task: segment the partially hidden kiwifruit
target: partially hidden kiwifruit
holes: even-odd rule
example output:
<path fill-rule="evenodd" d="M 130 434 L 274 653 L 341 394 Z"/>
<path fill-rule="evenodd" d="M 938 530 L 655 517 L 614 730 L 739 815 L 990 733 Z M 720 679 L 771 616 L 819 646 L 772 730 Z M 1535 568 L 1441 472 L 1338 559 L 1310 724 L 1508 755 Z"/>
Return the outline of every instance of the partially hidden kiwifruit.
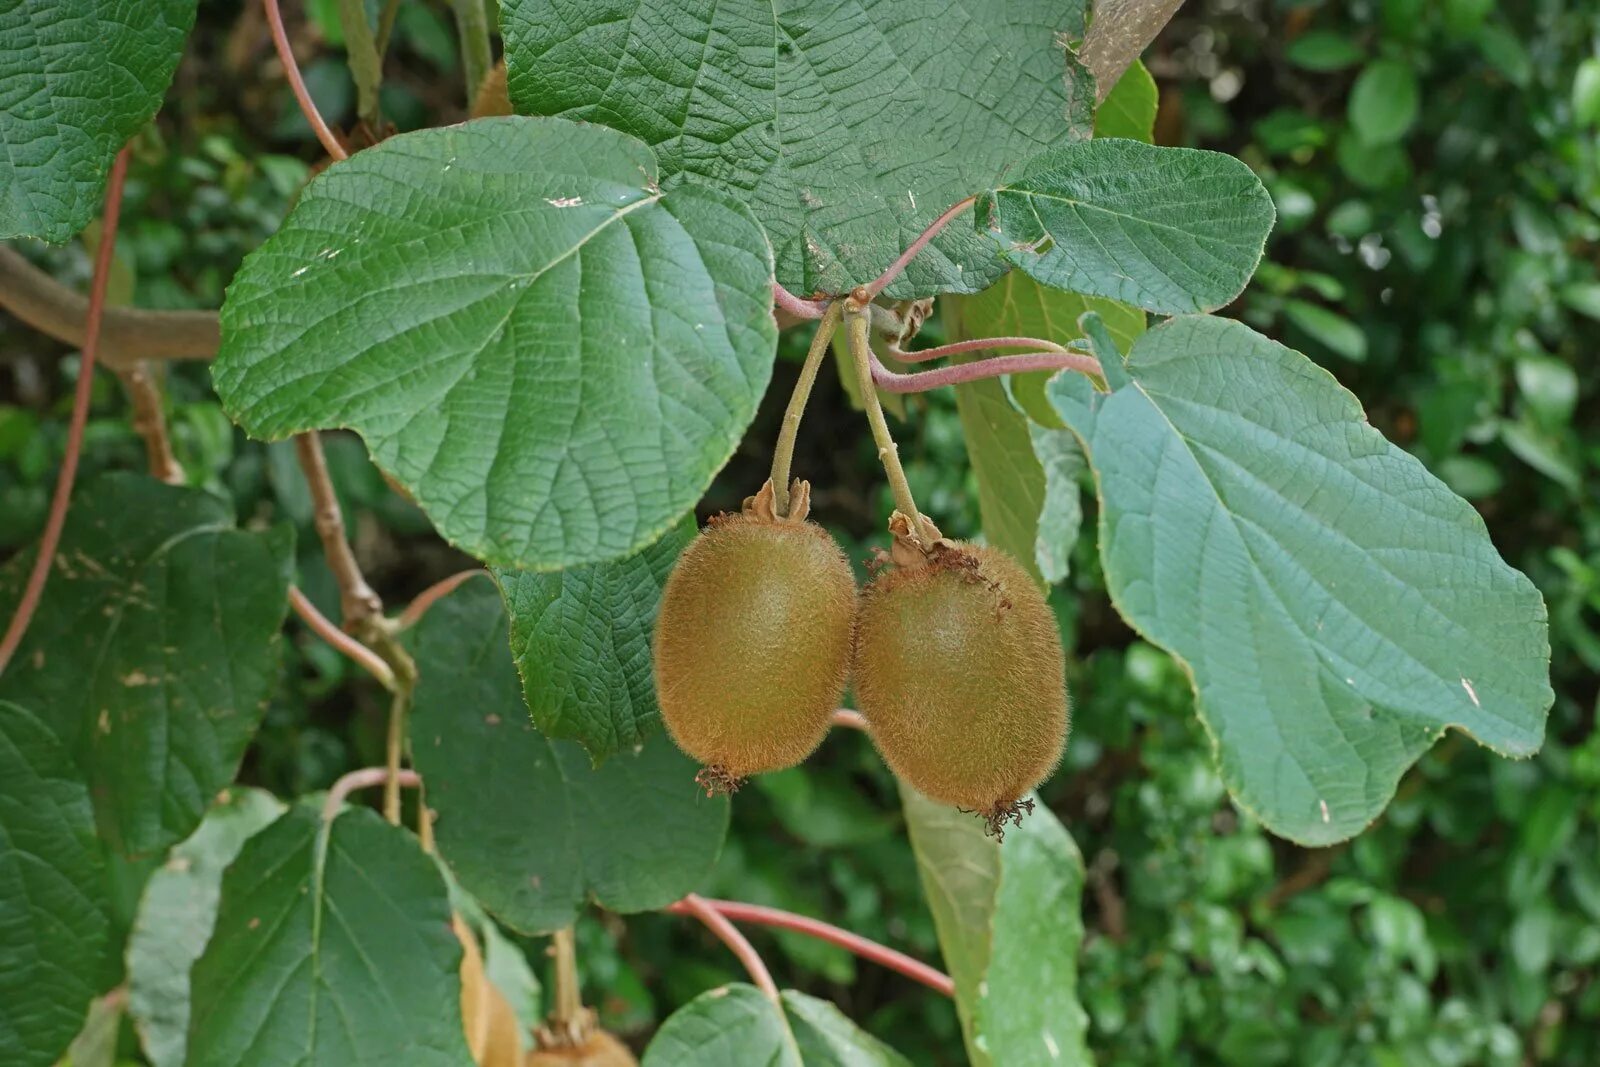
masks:
<path fill-rule="evenodd" d="M 697 780 L 710 791 L 732 791 L 749 775 L 796 765 L 822 741 L 845 686 L 851 653 L 856 591 L 851 567 L 828 532 L 805 520 L 810 487 L 796 480 L 787 517 L 774 515 L 770 483 L 738 513 L 716 516 L 680 557 L 664 589 L 654 637 L 654 668 L 662 720 L 678 746 L 705 766 Z"/>
<path fill-rule="evenodd" d="M 470 118 L 476 118 L 513 115 L 513 110 L 509 101 L 506 63 L 502 59 L 486 73 L 473 94 L 470 112 Z"/>
<path fill-rule="evenodd" d="M 912 552 L 896 539 L 895 566 L 884 569 L 861 593 L 853 663 L 855 694 L 874 742 L 894 773 L 929 798 L 983 815 L 991 833 L 1001 837 L 1005 820 L 1017 821 L 1032 804 L 1022 796 L 1050 774 L 1059 760 L 1069 725 L 1061 642 L 1054 616 L 1034 582 L 1015 560 L 999 549 L 941 540 Z"/>
<path fill-rule="evenodd" d="M 461 991 L 460 1004 L 464 1031 L 471 1056 L 478 1067 L 516 1067 L 522 1055 L 522 1028 L 513 1008 L 486 974 L 483 957 L 474 934 L 460 915 L 452 915 L 452 927 L 464 950 L 460 970 Z"/>
<path fill-rule="evenodd" d="M 574 1046 L 537 1049 L 528 1054 L 524 1067 L 638 1067 L 638 1062 L 626 1045 L 604 1030 L 594 1029 L 582 1043 Z"/>

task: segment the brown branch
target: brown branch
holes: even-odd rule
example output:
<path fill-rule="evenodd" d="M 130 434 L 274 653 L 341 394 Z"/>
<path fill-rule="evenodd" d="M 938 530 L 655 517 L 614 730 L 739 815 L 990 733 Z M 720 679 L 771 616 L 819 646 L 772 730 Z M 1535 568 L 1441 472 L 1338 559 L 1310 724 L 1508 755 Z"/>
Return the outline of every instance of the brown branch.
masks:
<path fill-rule="evenodd" d="M 734 922 L 745 922 L 798 932 L 841 947 L 862 958 L 893 970 L 946 996 L 954 996 L 954 982 L 948 975 L 912 957 L 855 933 L 817 919 L 775 908 L 735 901 L 708 899 L 705 903 Z"/>
<path fill-rule="evenodd" d="M 665 910 L 671 913 L 690 915 L 698 919 L 739 958 L 754 984 L 775 1004 L 781 1004 L 779 991 L 759 954 L 738 929 L 706 900 L 695 894 L 689 894 L 680 901 L 668 906 Z"/>
<path fill-rule="evenodd" d="M 289 599 L 291 607 L 312 630 L 334 648 L 361 666 L 388 690 L 395 691 L 399 685 L 394 671 L 384 659 L 365 645 L 342 631 L 323 615 L 298 588 L 289 587 Z"/>
<path fill-rule="evenodd" d="M 924 392 L 936 388 L 1024 372 L 1067 369 L 1097 379 L 1102 377 L 1101 366 L 1094 357 L 1074 353 L 1041 352 L 1018 355 L 998 356 L 970 363 L 957 364 L 909 374 L 902 374 L 889 370 L 874 353 L 870 353 L 872 381 L 877 388 L 889 393 L 904 394 Z"/>
<path fill-rule="evenodd" d="M 128 369 L 140 360 L 213 360 L 221 343 L 218 315 L 211 311 L 155 311 L 113 307 L 102 312 L 98 359 L 112 369 Z M 89 300 L 46 274 L 11 247 L 0 246 L 0 306 L 25 324 L 53 338 L 81 348 L 86 341 Z"/>
<path fill-rule="evenodd" d="M 323 546 L 326 559 L 340 590 L 342 625 L 347 632 L 354 632 L 368 620 L 382 612 L 382 601 L 367 583 L 346 538 L 342 513 L 329 475 L 319 433 L 312 431 L 294 437 L 296 452 L 314 504 L 314 525 Z"/>
<path fill-rule="evenodd" d="M 152 476 L 169 484 L 182 485 L 186 482 L 185 474 L 172 449 L 163 408 L 163 394 L 149 362 L 141 360 L 117 372 L 129 396 L 133 409 L 132 426 L 144 441 L 149 469 Z"/>
<path fill-rule="evenodd" d="M 128 161 L 128 150 L 125 145 L 118 153 L 111 168 L 103 206 L 101 241 L 96 251 L 83 348 L 63 458 L 41 539 L 20 600 L 0 642 L 0 674 L 19 646 L 38 605 L 51 570 L 64 523 L 77 470 L 92 391 L 104 307 L 112 264 Z"/>
<path fill-rule="evenodd" d="M 1263 898 L 1262 905 L 1267 911 L 1275 911 L 1291 898 L 1320 884 L 1331 875 L 1334 860 L 1344 851 L 1343 845 L 1305 851 L 1305 861 L 1294 871 L 1275 885 Z"/>
<path fill-rule="evenodd" d="M 398 626 L 403 629 L 415 625 L 435 602 L 452 592 L 467 580 L 475 576 L 489 573 L 481 568 L 474 568 L 458 572 L 443 579 L 419 593 L 407 606 L 398 618 Z"/>
<path fill-rule="evenodd" d="M 1116 886 L 1114 874 L 1119 862 L 1116 854 L 1107 849 L 1098 854 L 1086 873 L 1097 903 L 1102 929 L 1111 941 L 1120 943 L 1126 940 L 1126 907 Z"/>
<path fill-rule="evenodd" d="M 317 138 L 331 157 L 338 162 L 347 158 L 349 154 L 318 111 L 305 83 L 292 49 L 284 23 L 278 0 L 262 0 L 274 45 L 295 99 Z"/>
<path fill-rule="evenodd" d="M 351 771 L 342 776 L 330 787 L 322 809 L 322 819 L 330 822 L 338 813 L 348 796 L 357 789 L 368 788 L 389 782 L 392 778 L 389 769 L 382 767 L 368 767 Z M 396 776 L 400 785 L 408 787 L 421 787 L 421 777 L 413 770 L 403 770 Z"/>
<path fill-rule="evenodd" d="M 1085 37 L 1077 53 L 1080 62 L 1096 79 L 1097 102 L 1103 102 L 1122 75 L 1145 50 L 1182 4 L 1182 0 L 1097 0 Z"/>

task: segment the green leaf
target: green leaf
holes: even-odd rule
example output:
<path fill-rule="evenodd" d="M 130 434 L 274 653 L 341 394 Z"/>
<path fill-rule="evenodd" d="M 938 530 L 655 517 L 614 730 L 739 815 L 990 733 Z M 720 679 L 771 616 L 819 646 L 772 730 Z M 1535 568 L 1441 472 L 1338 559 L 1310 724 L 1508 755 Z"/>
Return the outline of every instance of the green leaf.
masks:
<path fill-rule="evenodd" d="M 1231 302 L 1243 289 L 1258 262 L 1275 216 L 1270 195 L 1246 164 L 1220 153 L 1153 146 L 1123 139 L 1099 139 L 1050 150 L 1024 164 L 1016 180 L 991 192 L 982 223 L 1000 243 L 1004 257 L 1047 286 L 1118 300 L 1164 314 L 1213 309 Z"/>
<path fill-rule="evenodd" d="M 30 236 L 61 244 L 83 228 L 99 209 L 111 165 L 119 149 L 155 114 L 168 87 L 196 13 L 196 0 L 147 0 L 135 5 L 108 4 L 101 0 L 12 0 L 0 6 L 0 197 L 0 238 Z"/>
<path fill-rule="evenodd" d="M 0 1061 L 15 1067 L 49 1067 L 78 1035 L 91 1000 L 116 980 L 105 872 L 94 829 L 88 791 L 67 753 L 44 723 L 19 706 L 0 700 L 0 964 Z"/>
<path fill-rule="evenodd" d="M 946 208 L 993 183 L 1015 160 L 1090 134 L 1094 81 L 1071 54 L 1071 41 L 1084 35 L 1083 0 L 971 0 L 959 6 L 925 4 L 919 0 L 869 0 L 849 5 L 774 4 L 771 0 L 596 0 L 579 6 L 554 0 L 502 0 L 501 11 L 511 98 L 520 113 L 564 116 L 614 126 L 657 148 L 667 188 L 690 178 L 739 197 L 757 212 L 773 241 L 779 281 L 794 292 L 844 292 L 877 276 Z M 987 243 L 965 226 L 951 226 L 887 290 L 895 299 L 982 288 L 1005 270 Z"/>
<path fill-rule="evenodd" d="M 1159 95 L 1155 80 L 1141 61 L 1136 61 L 1125 71 L 1096 111 L 1093 131 L 1095 137 L 1125 138 L 1150 143 L 1153 139 L 1153 130 L 1159 104 Z"/>
<path fill-rule="evenodd" d="M 1049 372 L 1011 376 L 1009 393 L 996 381 L 971 382 L 955 388 L 969 458 L 977 483 L 985 538 L 1015 556 L 1037 578 L 1050 585 L 1065 579 L 1071 546 L 1076 541 L 1081 518 L 1079 476 L 1085 465 L 1080 447 L 1043 395 Z M 1044 287 L 1021 272 L 1010 273 L 981 294 L 944 297 L 940 306 L 951 341 L 1000 336 L 1032 336 L 1064 345 L 1081 337 L 1077 318 L 1090 309 L 1102 314 L 1118 340 L 1128 345 L 1145 329 L 1145 313 L 1127 305 Z"/>
<path fill-rule="evenodd" d="M 1305 33 L 1289 43 L 1284 53 L 1289 62 L 1304 69 L 1321 72 L 1329 72 L 1345 69 L 1359 63 L 1365 54 L 1360 45 L 1344 33 L 1331 30 L 1319 30 Z"/>
<path fill-rule="evenodd" d="M 747 1067 L 754 1063 L 766 1067 L 804 1067 L 782 1011 L 754 986 L 736 983 L 706 991 L 673 1014 L 662 1024 L 642 1057 L 641 1067 Z"/>
<path fill-rule="evenodd" d="M 655 162 L 645 145 L 611 130 L 558 120 L 511 117 L 399 135 L 331 167 L 309 185 L 279 232 L 248 258 L 228 291 L 214 382 L 228 412 L 253 435 L 273 439 L 312 428 L 349 426 L 365 438 L 376 462 L 407 488 L 446 538 L 490 563 L 544 570 L 620 558 L 652 542 L 699 499 L 746 429 L 770 375 L 777 338 L 771 307 L 771 251 L 751 212 L 724 194 L 693 186 L 657 192 Z"/>
<path fill-rule="evenodd" d="M 508 642 L 508 623 L 499 594 L 488 578 L 473 578 L 433 605 L 416 628 L 413 649 L 419 673 L 410 725 L 415 762 L 428 785 L 428 803 L 437 813 L 437 847 L 461 885 L 506 925 L 525 933 L 546 932 L 571 923 L 590 896 L 612 911 L 628 913 L 663 907 L 696 888 L 714 865 L 727 827 L 727 798 L 705 798 L 694 783 L 696 767 L 658 729 L 596 770 L 580 745 L 542 737 L 527 718 Z"/>
<path fill-rule="evenodd" d="M 1004 1067 L 1013 1063 L 1092 1064 L 1086 1043 L 1087 1017 L 1077 998 L 1077 959 L 1084 933 L 1079 910 L 1085 870 L 1076 844 L 1050 811 L 1040 806 L 999 842 L 988 836 L 978 818 L 929 800 L 902 782 L 901 796 L 925 894 L 934 917 L 945 962 L 956 985 L 956 1002 L 973 1067 Z"/>
<path fill-rule="evenodd" d="M 1045 582 L 1036 553 L 1041 513 L 1046 505 L 1046 474 L 1034 451 L 1028 418 L 1013 406 L 1001 381 L 992 378 L 956 386 L 957 407 L 971 467 L 976 481 L 985 540 L 1013 556 L 1038 584 Z M 1048 433 L 1066 433 L 1060 430 L 1044 430 Z"/>
<path fill-rule="evenodd" d="M 659 717 L 651 661 L 651 642 L 662 588 L 678 556 L 697 533 L 692 515 L 642 552 L 621 560 L 546 574 L 512 571 L 496 571 L 510 617 L 510 644 L 534 724 L 548 737 L 579 741 L 595 763 L 640 743 Z"/>
<path fill-rule="evenodd" d="M 1390 144 L 1401 139 L 1415 122 L 1419 111 L 1420 93 L 1415 73 L 1407 63 L 1392 59 L 1380 59 L 1368 65 L 1357 79 L 1350 92 L 1348 111 L 1350 121 L 1359 137 L 1368 145 Z"/>
<path fill-rule="evenodd" d="M 1311 302 L 1298 299 L 1287 299 L 1282 308 L 1287 319 L 1317 342 L 1340 357 L 1355 362 L 1364 362 L 1367 354 L 1366 337 L 1361 328 L 1347 318 Z"/>
<path fill-rule="evenodd" d="M 0 682 L 0 697 L 44 710 L 45 721 L 74 754 L 90 783 L 100 834 L 127 857 L 158 853 L 193 830 L 217 793 L 231 782 L 265 710 L 276 677 L 278 634 L 286 614 L 293 553 L 293 531 L 285 525 L 262 531 L 236 530 L 228 503 L 202 491 L 167 485 L 141 475 L 114 472 L 82 484 L 74 498 L 50 579 L 26 637 Z M 15 557 L 0 573 L 0 603 L 15 603 L 32 562 L 32 552 Z"/>
<path fill-rule="evenodd" d="M 792 990 L 781 993 L 781 1008 L 750 984 L 735 983 L 703 993 L 667 1019 L 645 1051 L 641 1067 L 746 1067 L 756 1063 L 771 1067 L 910 1067 L 904 1057 L 860 1029 L 833 1004 Z"/>
<path fill-rule="evenodd" d="M 1057 584 L 1069 576 L 1071 550 L 1078 538 L 1082 523 L 1081 477 L 1088 469 L 1087 458 L 1075 436 L 1068 432 L 1043 427 L 1029 422 L 1029 430 L 1035 455 L 1043 470 L 1045 490 L 1037 525 L 1035 554 L 1041 574 L 1047 584 Z"/>
<path fill-rule="evenodd" d="M 152 874 L 145 887 L 127 944 L 128 1010 L 139 1033 L 146 1056 L 157 1067 L 183 1067 L 190 1011 L 190 969 L 209 941 L 216 918 L 224 870 L 235 859 L 247 840 L 281 815 L 286 807 L 269 793 L 246 787 L 226 790 L 190 837 L 173 848 L 164 866 Z"/>
<path fill-rule="evenodd" d="M 187 1067 L 390 1067 L 471 1067 L 460 1016 L 460 946 L 451 930 L 448 892 L 438 868 L 406 830 L 387 825 L 371 810 L 350 808 L 329 823 L 308 807 L 295 807 L 249 841 L 224 876 L 215 932 L 192 972 L 192 1010 Z"/>
<path fill-rule="evenodd" d="M 1063 376 L 1052 381 L 1048 394 L 1086 446 L 1101 492 L 1100 544 L 1109 591 L 1118 609 L 1142 634 L 1184 661 L 1194 680 L 1200 715 L 1216 745 L 1222 774 L 1236 801 L 1279 834 L 1304 844 L 1324 844 L 1355 835 L 1383 809 L 1403 771 L 1449 727 L 1459 728 L 1500 753 L 1526 757 L 1540 746 L 1551 695 L 1546 610 L 1536 587 L 1499 558 L 1476 511 L 1368 425 L 1355 399 L 1306 358 L 1229 320 L 1192 316 L 1171 321 L 1141 337 L 1125 365 L 1132 382 L 1105 397 Z"/>
<path fill-rule="evenodd" d="M 544 1022 L 541 1006 L 543 989 L 523 950 L 507 937 L 491 919 L 484 917 L 476 927 L 483 940 L 485 974 L 510 1005 L 525 1031 L 530 1032 Z"/>
<path fill-rule="evenodd" d="M 1594 125 L 1600 122 L 1600 57 L 1591 56 L 1579 63 L 1573 78 L 1572 91 L 1572 106 L 1575 121 L 1584 125 Z"/>
<path fill-rule="evenodd" d="M 114 1067 L 118 1040 L 124 1010 L 123 998 L 116 994 L 108 994 L 93 1000 L 82 1028 L 60 1062 L 59 1067 Z"/>
<path fill-rule="evenodd" d="M 894 1050 L 858 1027 L 831 1002 L 786 989 L 781 996 L 802 1063 L 807 1067 L 910 1067 L 909 1061 Z"/>

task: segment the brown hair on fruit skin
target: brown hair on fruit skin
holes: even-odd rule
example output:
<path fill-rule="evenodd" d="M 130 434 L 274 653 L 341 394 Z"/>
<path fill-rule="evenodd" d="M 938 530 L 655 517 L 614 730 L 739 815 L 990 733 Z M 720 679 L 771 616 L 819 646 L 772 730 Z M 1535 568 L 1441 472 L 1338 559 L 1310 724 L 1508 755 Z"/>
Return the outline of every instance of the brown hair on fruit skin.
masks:
<path fill-rule="evenodd" d="M 838 546 L 824 529 L 805 520 L 810 487 L 796 480 L 789 516 L 774 515 L 770 483 L 738 513 L 715 517 L 680 557 L 664 589 L 652 647 L 658 700 L 665 727 L 681 749 L 706 766 L 698 780 L 711 791 L 735 789 L 746 776 L 796 765 L 821 743 L 845 687 L 851 654 L 856 591 L 853 573 Z"/>
<path fill-rule="evenodd" d="M 638 1061 L 623 1043 L 606 1031 L 596 1029 L 578 1046 L 539 1049 L 528 1053 L 524 1067 L 638 1067 Z"/>
<path fill-rule="evenodd" d="M 853 668 L 856 697 L 874 742 L 894 773 L 929 798 L 983 815 L 996 837 L 1007 819 L 1016 820 L 1032 804 L 1022 796 L 1050 775 L 1059 760 L 1070 724 L 1061 645 L 1054 615 L 1031 578 L 1011 556 L 997 549 L 940 540 L 908 564 L 885 569 L 861 594 Z M 909 557 L 898 543 L 896 559 Z"/>

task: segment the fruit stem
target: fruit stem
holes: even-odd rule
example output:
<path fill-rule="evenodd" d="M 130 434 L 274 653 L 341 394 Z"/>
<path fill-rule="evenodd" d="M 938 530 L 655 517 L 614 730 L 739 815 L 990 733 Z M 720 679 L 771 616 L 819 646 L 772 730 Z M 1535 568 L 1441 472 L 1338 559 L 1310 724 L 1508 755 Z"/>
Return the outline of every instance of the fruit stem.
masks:
<path fill-rule="evenodd" d="M 775 513 L 780 516 L 788 516 L 790 507 L 789 489 L 794 447 L 799 427 L 823 359 L 827 352 L 842 315 L 842 305 L 836 300 L 828 306 L 816 330 L 790 399 L 776 445 L 771 472 Z"/>
<path fill-rule="evenodd" d="M 552 1029 L 573 1037 L 587 1024 L 581 997 L 580 982 L 577 968 L 574 927 L 569 925 L 555 931 L 552 937 L 552 951 L 554 959 L 554 1000 L 549 1019 Z"/>
<path fill-rule="evenodd" d="M 401 821 L 401 781 L 400 776 L 410 692 L 409 686 L 400 685 L 393 694 L 390 710 L 386 743 L 386 761 L 387 777 L 384 784 L 383 805 L 384 818 L 391 824 L 398 826 Z"/>
<path fill-rule="evenodd" d="M 845 307 L 846 328 L 849 347 L 856 371 L 862 401 L 897 508 L 910 521 L 912 530 L 922 535 L 929 525 L 917 509 L 910 487 L 898 457 L 898 450 L 886 422 L 873 378 L 869 340 L 870 320 L 869 303 L 852 295 Z"/>

